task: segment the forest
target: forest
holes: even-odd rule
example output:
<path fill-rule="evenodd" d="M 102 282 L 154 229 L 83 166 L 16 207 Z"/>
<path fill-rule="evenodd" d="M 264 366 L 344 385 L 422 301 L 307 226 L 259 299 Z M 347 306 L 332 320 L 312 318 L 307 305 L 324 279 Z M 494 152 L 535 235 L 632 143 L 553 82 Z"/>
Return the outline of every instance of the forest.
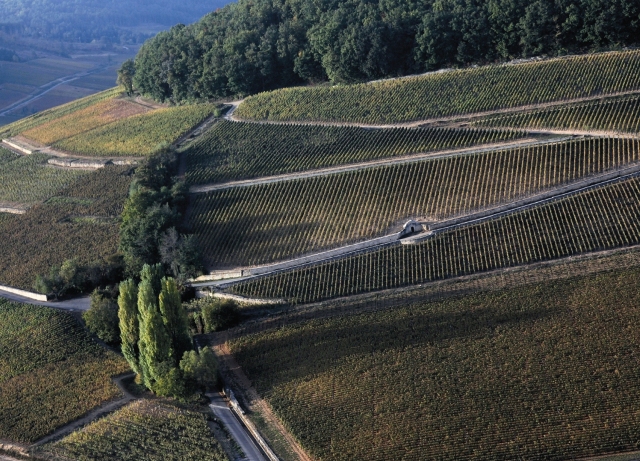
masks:
<path fill-rule="evenodd" d="M 95 40 L 111 43 L 137 43 L 150 37 L 146 32 L 127 29 L 138 26 L 152 24 L 169 27 L 179 23 L 191 23 L 207 13 L 223 6 L 229 0 L 185 0 L 178 2 L 174 0 L 156 0 L 152 2 L 141 0 L 2 0 L 0 4 L 0 30 L 7 33 L 37 38 L 53 39 L 68 42 L 79 42 L 86 43 Z"/>
<path fill-rule="evenodd" d="M 207 15 L 191 26 L 179 25 L 159 34 L 144 45 L 136 58 L 136 85 L 141 92 L 161 101 L 170 100 L 175 102 L 250 94 L 287 86 L 321 82 L 348 83 L 417 73 L 445 68 L 506 61 L 542 55 L 553 56 L 588 51 L 616 49 L 636 44 L 640 28 L 640 2 L 635 0 L 275 0 L 240 0 Z"/>

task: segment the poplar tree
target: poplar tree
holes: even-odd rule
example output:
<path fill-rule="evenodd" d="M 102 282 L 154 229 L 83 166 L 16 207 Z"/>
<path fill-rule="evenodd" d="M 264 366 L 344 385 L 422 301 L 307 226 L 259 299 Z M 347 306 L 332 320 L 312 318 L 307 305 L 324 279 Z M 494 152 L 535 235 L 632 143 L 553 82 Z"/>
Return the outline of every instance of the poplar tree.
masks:
<path fill-rule="evenodd" d="M 146 387 L 153 391 L 157 390 L 155 385 L 169 373 L 174 361 L 170 338 L 168 334 L 160 313 L 158 303 L 161 269 L 159 265 L 153 266 L 145 265 L 142 272 L 142 278 L 138 291 L 138 304 L 140 337 L 139 341 L 141 378 Z"/>
<path fill-rule="evenodd" d="M 138 296 L 138 289 L 136 283 L 130 279 L 120 283 L 120 291 L 118 299 L 118 304 L 119 308 L 118 312 L 121 341 L 121 349 L 125 358 L 135 373 L 140 375 L 139 352 L 138 344 L 139 340 L 139 328 L 137 300 Z"/>
<path fill-rule="evenodd" d="M 170 339 L 174 353 L 174 362 L 176 365 L 186 351 L 191 349 L 191 341 L 188 329 L 187 318 L 186 313 L 182 306 L 180 293 L 175 279 L 171 278 L 163 278 L 161 282 L 161 292 L 159 296 L 159 306 L 163 321 Z"/>

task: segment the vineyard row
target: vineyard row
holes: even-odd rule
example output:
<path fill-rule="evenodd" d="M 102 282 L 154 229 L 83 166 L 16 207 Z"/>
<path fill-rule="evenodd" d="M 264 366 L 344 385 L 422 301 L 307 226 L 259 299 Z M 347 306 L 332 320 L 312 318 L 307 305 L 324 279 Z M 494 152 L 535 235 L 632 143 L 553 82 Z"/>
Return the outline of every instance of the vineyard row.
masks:
<path fill-rule="evenodd" d="M 640 95 L 612 100 L 602 100 L 576 105 L 546 109 L 510 115 L 504 115 L 487 118 L 474 123 L 475 126 L 490 127 L 503 127 L 533 129 L 582 130 L 608 131 L 623 133 L 638 133 L 640 129 Z"/>
<path fill-rule="evenodd" d="M 304 120 L 374 124 L 387 124 L 461 115 L 548 102 L 569 100 L 603 94 L 611 94 L 640 90 L 640 50 L 587 55 L 511 65 L 489 66 L 427 75 L 410 78 L 347 86 L 289 88 L 260 94 L 247 98 L 234 114 L 245 119 L 288 121 Z"/>
<path fill-rule="evenodd" d="M 293 125 L 273 125 L 220 121 L 200 140 L 188 147 L 184 153 L 187 165 L 185 180 L 189 185 L 204 184 L 280 174 L 404 155 L 506 141 L 524 137 L 524 133 L 507 130 L 453 129 L 394 129 L 374 130 L 352 127 Z"/>
<path fill-rule="evenodd" d="M 199 240 L 204 257 L 211 269 L 266 264 L 369 239 L 395 231 L 408 219 L 420 218 L 429 221 L 438 221 L 505 203 L 595 174 L 621 167 L 639 160 L 640 141 L 624 139 L 586 139 L 561 143 L 429 160 L 415 163 L 373 168 L 328 176 L 217 191 L 193 196 L 188 223 Z"/>
<path fill-rule="evenodd" d="M 398 246 L 341 260 L 260 279 L 235 287 L 234 292 L 252 297 L 283 298 L 306 302 L 416 284 L 484 271 L 520 265 L 578 254 L 640 243 L 640 179 L 633 178 L 545 205 L 513 214 L 500 219 L 446 232 L 415 246 Z"/>

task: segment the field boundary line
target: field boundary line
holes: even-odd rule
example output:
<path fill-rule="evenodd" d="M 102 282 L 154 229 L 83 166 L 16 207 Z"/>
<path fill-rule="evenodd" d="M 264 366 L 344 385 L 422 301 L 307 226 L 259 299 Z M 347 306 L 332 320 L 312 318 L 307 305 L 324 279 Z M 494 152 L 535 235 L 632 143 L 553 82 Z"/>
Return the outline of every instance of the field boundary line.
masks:
<path fill-rule="evenodd" d="M 208 342 L 218 359 L 220 373 L 226 386 L 235 389 L 234 393 L 240 396 L 250 411 L 260 414 L 268 424 L 278 432 L 282 436 L 286 443 L 293 451 L 300 461 L 314 461 L 299 443 L 280 421 L 266 401 L 263 400 L 253 386 L 251 382 L 233 356 L 226 342 L 229 338 L 227 331 L 205 336 L 208 340 Z"/>
<path fill-rule="evenodd" d="M 539 140 L 531 137 L 511 142 L 487 144 L 459 149 L 452 149 L 400 156 L 317 169 L 256 178 L 204 185 L 191 186 L 189 190 L 190 194 L 197 194 L 223 190 L 234 188 L 245 187 L 319 177 L 393 165 L 416 163 L 427 160 L 434 160 L 465 155 L 472 155 L 493 152 L 498 152 L 510 149 L 530 147 L 564 142 L 574 138 L 570 136 L 565 137 Z"/>
<path fill-rule="evenodd" d="M 131 402 L 138 399 L 126 389 L 122 383 L 123 380 L 135 376 L 135 373 L 130 372 L 124 374 L 118 375 L 111 378 L 112 381 L 122 393 L 123 397 L 110 401 L 91 410 L 91 411 L 77 419 L 65 425 L 60 427 L 50 434 L 34 442 L 30 447 L 37 447 L 54 440 L 60 439 L 79 428 L 87 425 L 100 418 L 121 408 Z"/>
<path fill-rule="evenodd" d="M 431 124 L 470 120 L 474 118 L 482 118 L 494 115 L 509 114 L 551 108 L 570 104 L 593 101 L 603 99 L 627 96 L 640 94 L 640 89 L 626 91 L 588 96 L 579 98 L 560 100 L 543 103 L 537 103 L 514 107 L 497 109 L 480 112 L 471 113 L 429 118 L 411 121 L 385 124 L 366 124 L 354 122 L 340 122 L 299 120 L 287 121 L 265 120 L 243 119 L 233 114 L 245 99 L 228 103 L 233 106 L 225 118 L 231 121 L 248 123 L 282 125 L 313 125 L 336 126 L 346 126 L 368 128 L 378 128 L 382 129 L 395 128 L 415 128 L 425 124 Z"/>

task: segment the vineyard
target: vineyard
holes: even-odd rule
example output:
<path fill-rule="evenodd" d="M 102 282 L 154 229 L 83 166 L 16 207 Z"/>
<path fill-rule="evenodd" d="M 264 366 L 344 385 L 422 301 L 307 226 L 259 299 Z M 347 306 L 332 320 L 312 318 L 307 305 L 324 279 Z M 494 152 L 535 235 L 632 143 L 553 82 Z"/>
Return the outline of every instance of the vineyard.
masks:
<path fill-rule="evenodd" d="M 511 65 L 489 66 L 364 84 L 328 87 L 306 87 L 282 89 L 249 97 L 238 108 L 235 115 L 245 119 L 288 121 L 304 120 L 380 124 L 396 123 L 460 115 L 555 101 L 561 101 L 598 95 L 640 90 L 640 50 L 579 56 Z"/>
<path fill-rule="evenodd" d="M 45 145 L 49 145 L 62 140 L 91 130 L 115 121 L 148 112 L 149 108 L 145 106 L 121 99 L 108 99 L 106 100 L 76 111 L 23 132 L 22 135 Z"/>
<path fill-rule="evenodd" d="M 47 308 L 12 303 L 0 299 L 0 396 L 0 439 L 30 443 L 48 434 L 57 428 L 78 418 L 100 404 L 120 396 L 120 392 L 109 377 L 129 370 L 126 361 L 114 353 L 107 351 L 95 343 L 71 315 Z"/>
<path fill-rule="evenodd" d="M 417 153 L 472 146 L 516 139 L 526 134 L 509 131 L 430 129 L 396 129 L 372 130 L 353 127 L 294 125 L 269 125 L 220 121 L 200 140 L 189 146 L 184 153 L 187 165 L 185 179 L 188 184 L 203 184 L 280 174 Z"/>
<path fill-rule="evenodd" d="M 16 157 L 14 160 L 0 164 L 0 202 L 7 202 L 19 204 L 25 206 L 32 205 L 47 199 L 58 190 L 71 184 L 88 173 L 87 171 L 53 168 L 46 163 L 50 157 L 44 154 L 32 154 L 34 155 Z"/>
<path fill-rule="evenodd" d="M 599 250 L 603 250 L 640 243 L 640 178 L 623 181 L 490 221 L 441 233 L 419 245 L 389 247 L 385 249 L 315 266 L 260 279 L 233 288 L 234 292 L 252 297 L 286 298 L 301 302 L 306 302 L 416 284 L 479 272 L 525 264 Z"/>
<path fill-rule="evenodd" d="M 55 120 L 98 103 L 102 101 L 115 98 L 122 94 L 122 88 L 113 88 L 57 107 L 40 112 L 5 126 L 0 127 L 0 139 L 14 136 L 38 126 Z"/>
<path fill-rule="evenodd" d="M 54 196 L 42 204 L 32 207 L 26 214 L 9 218 L 5 220 L 0 219 L 0 234 L 4 240 L 0 248 L 0 284 L 9 285 L 32 291 L 33 282 L 38 274 L 47 274 L 52 265 L 59 265 L 67 259 L 76 258 L 81 265 L 109 257 L 117 252 L 119 240 L 117 219 L 113 219 L 97 224 L 90 220 L 76 219 L 83 217 L 116 218 L 120 215 L 132 178 L 128 167 L 109 166 L 80 177 L 74 184 L 56 192 Z"/>
<path fill-rule="evenodd" d="M 640 96 L 618 98 L 611 100 L 601 100 L 581 104 L 526 112 L 515 114 L 489 117 L 473 124 L 477 126 L 488 127 L 504 127 L 534 129 L 583 130 L 587 131 L 592 130 L 626 133 L 638 133 L 640 129 Z"/>
<path fill-rule="evenodd" d="M 636 356 L 640 317 L 639 269 L 556 282 L 551 282 L 494 293 L 472 295 L 438 302 L 404 305 L 374 313 L 341 316 L 274 328 L 231 341 L 232 352 L 259 392 L 312 457 L 326 461 L 339 460 L 503 460 L 507 459 L 548 460 L 576 459 L 601 454 L 636 450 L 640 432 L 640 376 Z"/>
<path fill-rule="evenodd" d="M 274 262 L 303 254 L 361 241 L 395 231 L 409 218 L 421 218 L 431 221 L 439 220 L 500 204 L 594 174 L 638 161 L 639 142 L 635 140 L 606 139 L 581 140 L 478 154 L 455 156 L 413 163 L 374 168 L 341 174 L 211 192 L 192 196 L 189 223 L 199 240 L 206 260 L 211 267 L 244 266 Z"/>
<path fill-rule="evenodd" d="M 98 128 L 69 137 L 53 144 L 53 146 L 62 150 L 80 154 L 95 156 L 149 156 L 162 147 L 170 144 L 212 115 L 216 109 L 215 105 L 201 104 L 160 109 L 114 122 Z"/>
<path fill-rule="evenodd" d="M 0 165 L 10 162 L 19 158 L 19 156 L 11 151 L 0 147 Z"/>
<path fill-rule="evenodd" d="M 122 461 L 181 461 L 185 460 L 202 461 L 226 461 L 227 459 L 219 444 L 212 435 L 203 414 L 177 407 L 173 404 L 156 401 L 139 400 L 133 403 L 115 413 L 92 424 L 54 444 L 44 447 L 44 451 L 64 458 L 80 461 L 106 461 L 116 459 Z"/>

